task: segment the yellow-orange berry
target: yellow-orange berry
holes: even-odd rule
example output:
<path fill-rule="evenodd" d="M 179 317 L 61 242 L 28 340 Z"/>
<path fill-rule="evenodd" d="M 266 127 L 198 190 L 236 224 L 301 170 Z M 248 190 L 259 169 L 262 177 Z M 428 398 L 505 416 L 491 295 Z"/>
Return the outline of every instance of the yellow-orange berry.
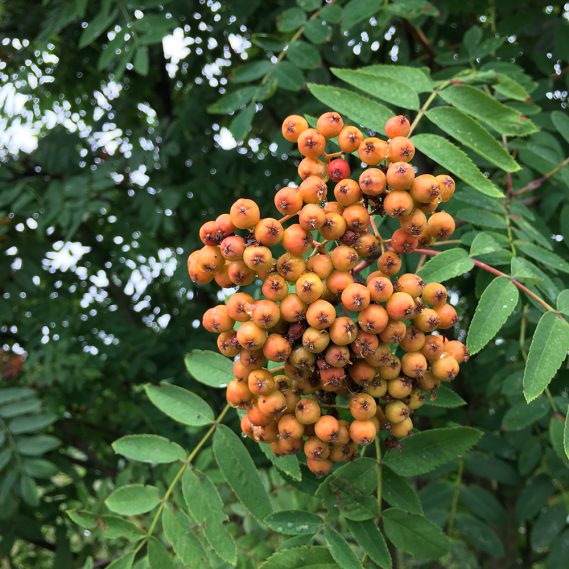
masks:
<path fill-rule="evenodd" d="M 396 136 L 398 137 L 391 138 L 388 145 L 388 158 L 390 162 L 409 162 L 413 159 L 415 152 L 415 148 L 411 140 L 403 136 Z"/>
<path fill-rule="evenodd" d="M 439 184 L 440 192 L 440 197 L 442 202 L 448 202 L 452 197 L 454 193 L 455 189 L 455 183 L 452 177 L 446 174 L 436 176 L 436 179 Z"/>
<path fill-rule="evenodd" d="M 363 171 L 358 180 L 359 185 L 363 194 L 371 196 L 377 196 L 385 192 L 386 186 L 386 177 L 382 170 L 375 168 L 368 168 Z"/>
<path fill-rule="evenodd" d="M 327 138 L 332 138 L 338 136 L 344 126 L 342 118 L 337 112 L 331 111 L 332 112 L 327 112 L 321 115 L 317 120 L 316 128 L 321 134 Z"/>
<path fill-rule="evenodd" d="M 357 127 L 353 126 L 345 126 L 341 131 L 338 137 L 338 143 L 342 152 L 351 153 L 358 149 L 363 140 L 363 134 Z"/>
<path fill-rule="evenodd" d="M 307 128 L 301 132 L 297 139 L 298 149 L 302 155 L 313 158 L 317 158 L 323 154 L 325 149 L 326 139 L 317 129 Z"/>
<path fill-rule="evenodd" d="M 260 210 L 256 203 L 252 200 L 244 198 L 240 198 L 231 206 L 230 213 L 231 221 L 236 228 L 243 229 L 249 229 L 255 226 L 260 221 Z"/>
<path fill-rule="evenodd" d="M 407 117 L 403 115 L 400 115 L 389 118 L 386 122 L 384 128 L 386 135 L 390 138 L 401 136 L 405 137 L 409 134 L 411 126 L 409 121 Z"/>
<path fill-rule="evenodd" d="M 369 137 L 362 141 L 358 149 L 358 154 L 362 162 L 363 162 L 369 165 L 375 165 L 386 159 L 388 147 L 387 142 L 376 137 Z"/>
<path fill-rule="evenodd" d="M 308 124 L 304 117 L 297 115 L 290 115 L 283 120 L 281 131 L 283 136 L 287 141 L 292 142 L 297 142 L 300 134 L 308 128 Z"/>

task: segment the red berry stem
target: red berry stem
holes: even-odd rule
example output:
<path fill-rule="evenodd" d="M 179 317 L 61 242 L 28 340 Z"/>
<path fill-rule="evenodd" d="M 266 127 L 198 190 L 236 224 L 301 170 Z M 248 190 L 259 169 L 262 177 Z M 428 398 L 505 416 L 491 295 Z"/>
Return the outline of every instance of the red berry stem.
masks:
<path fill-rule="evenodd" d="M 515 286 L 537 302 L 547 310 L 555 313 L 569 325 L 569 322 L 562 316 L 549 304 L 544 300 L 513 277 L 489 265 L 471 257 L 471 259 L 476 266 L 494 275 L 508 278 Z M 441 251 L 438 251 L 430 249 L 418 249 L 414 252 L 430 256 L 435 256 L 441 254 Z"/>

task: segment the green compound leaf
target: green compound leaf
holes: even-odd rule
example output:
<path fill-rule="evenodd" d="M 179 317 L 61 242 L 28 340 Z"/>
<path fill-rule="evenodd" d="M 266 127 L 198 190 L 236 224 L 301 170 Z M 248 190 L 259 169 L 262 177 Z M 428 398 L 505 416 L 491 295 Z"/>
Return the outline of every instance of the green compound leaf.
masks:
<path fill-rule="evenodd" d="M 518 431 L 523 429 L 538 421 L 547 415 L 549 411 L 549 406 L 545 399 L 537 399 L 528 404 L 522 403 L 511 406 L 505 414 L 502 421 L 502 428 L 511 431 Z"/>
<path fill-rule="evenodd" d="M 434 398 L 428 397 L 425 398 L 425 405 L 435 407 L 450 408 L 454 408 L 466 405 L 466 401 L 461 396 L 442 383 L 437 390 Z"/>
<path fill-rule="evenodd" d="M 416 491 L 406 479 L 400 476 L 388 467 L 384 466 L 382 470 L 382 479 L 383 499 L 390 505 L 412 513 L 422 514 L 423 512 L 420 500 Z"/>
<path fill-rule="evenodd" d="M 442 282 L 464 274 L 474 267 L 474 263 L 470 258 L 465 250 L 460 248 L 454 248 L 443 252 L 435 256 L 425 263 L 418 273 L 426 282 Z"/>
<path fill-rule="evenodd" d="M 360 68 L 358 70 L 366 73 L 379 75 L 379 76 L 397 80 L 405 84 L 418 93 L 428 92 L 433 90 L 433 83 L 430 78 L 428 68 L 424 67 L 420 68 L 401 65 L 396 65 L 378 64 Z"/>
<path fill-rule="evenodd" d="M 491 180 L 485 177 L 463 150 L 451 142 L 440 136 L 432 134 L 420 134 L 412 137 L 412 141 L 417 149 L 454 175 L 476 190 L 486 195 L 493 197 L 503 198 L 503 194 Z"/>
<path fill-rule="evenodd" d="M 320 85 L 309 83 L 308 87 L 313 96 L 325 105 L 336 110 L 336 111 L 361 125 L 377 132 L 381 132 L 386 121 L 393 116 L 393 112 L 387 107 L 371 99 L 342 88 Z"/>
<path fill-rule="evenodd" d="M 317 515 L 306 511 L 298 510 L 283 510 L 269 515 L 264 521 L 267 526 L 277 532 L 286 535 L 310 535 L 315 533 L 322 525 L 322 519 Z"/>
<path fill-rule="evenodd" d="M 415 110 L 419 108 L 419 99 L 417 93 L 404 83 L 392 77 L 379 76 L 377 72 L 372 74 L 359 70 L 332 68 L 331 70 L 338 78 L 364 92 L 389 103 L 403 108 Z"/>
<path fill-rule="evenodd" d="M 363 569 L 363 566 L 360 561 L 343 536 L 338 531 L 331 527 L 327 526 L 324 531 L 324 537 L 331 554 L 334 559 L 342 569 Z"/>
<path fill-rule="evenodd" d="M 197 395 L 183 388 L 167 383 L 162 383 L 158 386 L 147 384 L 145 388 L 146 393 L 151 402 L 161 411 L 176 421 L 185 425 L 192 426 L 202 426 L 210 424 L 214 419 L 213 411 L 207 403 Z"/>
<path fill-rule="evenodd" d="M 105 501 L 105 503 L 110 510 L 121 515 L 139 515 L 150 511 L 156 507 L 160 501 L 160 496 L 159 489 L 154 486 L 138 484 L 133 484 L 120 487 L 113 491 Z"/>
<path fill-rule="evenodd" d="M 221 559 L 233 566 L 237 560 L 237 552 L 234 540 L 222 524 L 226 517 L 223 511 L 223 502 L 213 482 L 205 474 L 193 469 L 185 472 L 182 479 L 182 492 L 191 517 L 197 524 L 203 528 L 203 533 L 207 541 Z"/>
<path fill-rule="evenodd" d="M 479 441 L 483 433 L 477 429 L 462 426 L 458 427 L 439 428 L 413 434 L 401 441 L 402 447 L 402 452 L 391 452 L 385 456 L 384 463 L 396 473 L 406 477 L 422 475 L 431 471 L 435 468 L 455 459 L 467 451 Z"/>
<path fill-rule="evenodd" d="M 440 91 L 440 97 L 453 106 L 485 123 L 491 128 L 502 135 L 511 136 L 522 136 L 537 132 L 537 128 L 532 121 L 524 117 L 517 111 L 499 102 L 479 89 L 468 85 L 455 85 Z"/>
<path fill-rule="evenodd" d="M 114 451 L 130 459 L 143 462 L 158 463 L 169 463 L 185 459 L 186 454 L 183 448 L 163 437 L 156 435 L 144 434 L 138 435 L 127 435 L 115 441 L 112 445 Z"/>
<path fill-rule="evenodd" d="M 467 348 L 471 354 L 477 353 L 493 339 L 505 323 L 517 305 L 519 297 L 518 288 L 506 277 L 498 277 L 492 281 L 482 294 L 469 328 L 467 340 Z"/>
<path fill-rule="evenodd" d="M 420 515 L 407 513 L 399 509 L 393 508 L 385 511 L 383 517 L 385 531 L 389 540 L 394 544 L 396 548 L 407 552 L 420 559 L 429 560 L 438 559 L 449 551 L 450 544 L 448 539 L 437 525 Z"/>
<path fill-rule="evenodd" d="M 346 520 L 348 529 L 356 541 L 373 562 L 383 569 L 391 569 L 392 565 L 392 560 L 384 538 L 377 525 L 374 521 L 370 520 L 357 522 L 352 520 Z"/>
<path fill-rule="evenodd" d="M 520 166 L 516 162 L 498 141 L 484 128 L 475 120 L 461 111 L 452 107 L 442 106 L 428 110 L 425 115 L 438 127 L 459 142 L 491 163 L 507 172 L 514 172 L 520 170 Z"/>
<path fill-rule="evenodd" d="M 211 387 L 226 387 L 229 382 L 233 379 L 233 365 L 232 361 L 219 353 L 208 350 L 193 350 L 183 359 L 189 374 L 197 381 Z"/>
<path fill-rule="evenodd" d="M 529 352 L 523 379 L 523 389 L 526 400 L 530 402 L 537 398 L 547 387 L 561 366 L 567 355 L 569 348 L 569 325 L 566 320 L 552 312 L 547 312 L 541 317 L 535 330 Z"/>
<path fill-rule="evenodd" d="M 278 551 L 272 555 L 263 563 L 259 567 L 259 569 L 290 569 L 294 568 L 313 569 L 338 569 L 338 566 L 330 554 L 327 547 L 323 546 L 301 546 Z"/>
<path fill-rule="evenodd" d="M 237 497 L 256 519 L 262 522 L 272 511 L 272 507 L 255 465 L 250 455 L 237 435 L 227 427 L 223 425 L 219 425 L 213 438 L 213 453 L 222 474 Z"/>

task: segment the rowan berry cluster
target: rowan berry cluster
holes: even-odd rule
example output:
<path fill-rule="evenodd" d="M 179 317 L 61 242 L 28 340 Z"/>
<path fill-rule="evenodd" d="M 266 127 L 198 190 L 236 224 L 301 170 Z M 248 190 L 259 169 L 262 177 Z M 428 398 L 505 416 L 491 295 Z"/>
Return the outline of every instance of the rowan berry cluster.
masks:
<path fill-rule="evenodd" d="M 239 291 L 230 296 L 226 303 L 210 309 L 202 316 L 205 329 L 218 335 L 217 344 L 221 354 L 234 359 L 232 380 L 227 384 L 227 403 L 245 411 L 240 422 L 243 433 L 258 442 L 269 444 L 276 455 L 288 455 L 303 449 L 309 469 L 317 475 L 327 474 L 334 462 L 352 460 L 360 446 L 372 444 L 381 429 L 386 431 L 386 443 L 390 448 L 413 430 L 412 414 L 423 405 L 426 391 L 434 395 L 441 381 L 453 381 L 468 354 L 464 345 L 435 331 L 452 328 L 457 320 L 456 310 L 447 301 L 447 290 L 439 283 L 425 283 L 417 274 L 401 273 L 403 254 L 439 239 L 446 239 L 454 230 L 454 218 L 437 207 L 451 198 L 456 184 L 449 175 L 416 174 L 410 162 L 415 153 L 406 116 L 389 118 L 384 127 L 389 140 L 365 136 L 356 126 L 345 126 L 339 113 L 328 112 L 319 117 L 315 130 L 300 115 L 287 116 L 281 130 L 286 140 L 296 142 L 303 157 L 298 167 L 301 185 L 284 187 L 275 193 L 274 203 L 283 218 L 262 218 L 259 206 L 251 199 L 239 198 L 227 213 L 203 224 L 199 234 L 204 246 L 188 257 L 188 271 L 195 283 L 215 282 L 222 287 L 244 286 L 261 279 L 261 297 Z M 385 215 L 398 219 L 401 226 L 387 239 L 382 240 L 372 215 Z M 367 166 L 356 180 L 352 178 L 348 158 L 355 152 Z M 336 138 L 340 153 L 326 154 L 326 142 Z M 374 261 L 378 269 L 363 276 Z M 328 183 L 332 182 L 334 199 L 330 201 Z"/>

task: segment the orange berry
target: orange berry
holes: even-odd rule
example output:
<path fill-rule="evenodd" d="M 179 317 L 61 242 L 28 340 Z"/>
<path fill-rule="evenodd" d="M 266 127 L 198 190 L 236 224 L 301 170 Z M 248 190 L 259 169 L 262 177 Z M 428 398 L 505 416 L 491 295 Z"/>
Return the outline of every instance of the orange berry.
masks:
<path fill-rule="evenodd" d="M 401 359 L 402 370 L 405 375 L 412 378 L 419 378 L 427 371 L 428 363 L 426 357 L 420 352 L 417 351 L 413 352 L 408 352 L 403 355 Z"/>
<path fill-rule="evenodd" d="M 329 331 L 332 342 L 337 345 L 342 346 L 347 345 L 353 342 L 357 335 L 357 327 L 355 323 L 351 318 L 343 316 L 336 319 L 331 325 Z"/>
<path fill-rule="evenodd" d="M 418 244 L 418 240 L 415 236 L 408 233 L 402 229 L 398 229 L 392 234 L 391 241 L 391 245 L 394 251 L 398 253 L 409 253 L 413 251 L 417 248 Z"/>
<path fill-rule="evenodd" d="M 386 182 L 392 190 L 409 190 L 411 187 L 415 178 L 415 173 L 411 165 L 405 162 L 394 162 L 389 165 L 386 175 Z"/>
<path fill-rule="evenodd" d="M 430 236 L 436 239 L 446 239 L 454 233 L 455 227 L 455 223 L 453 218 L 449 213 L 442 211 L 432 214 L 427 223 L 427 230 Z"/>
<path fill-rule="evenodd" d="M 340 213 L 326 213 L 326 217 L 325 221 L 323 225 L 319 230 L 321 234 L 325 239 L 330 240 L 334 240 L 338 239 L 345 233 L 346 229 L 346 222 Z"/>
<path fill-rule="evenodd" d="M 404 420 L 409 416 L 409 409 L 406 404 L 401 401 L 389 401 L 385 406 L 385 416 L 387 420 L 393 425 L 399 423 Z"/>
<path fill-rule="evenodd" d="M 307 466 L 312 473 L 317 477 L 322 477 L 326 475 L 330 471 L 332 467 L 332 462 L 329 460 L 322 460 L 324 459 L 315 460 L 307 457 Z"/>
<path fill-rule="evenodd" d="M 416 327 L 412 326 L 408 326 L 405 335 L 403 339 L 400 343 L 400 347 L 406 352 L 414 352 L 418 351 L 422 349 L 425 343 L 426 338 L 424 333 Z"/>
<path fill-rule="evenodd" d="M 370 444 L 374 441 L 377 434 L 377 428 L 373 421 L 369 420 L 355 420 L 350 425 L 349 431 L 351 439 L 357 444 L 362 446 L 366 446 Z"/>
<path fill-rule="evenodd" d="M 312 303 L 308 308 L 306 312 L 306 318 L 309 325 L 315 329 L 322 330 L 330 327 L 336 318 L 336 312 L 334 306 L 328 301 L 320 299 Z"/>
<path fill-rule="evenodd" d="M 357 283 L 352 283 L 344 289 L 341 295 L 341 301 L 348 311 L 359 312 L 368 307 L 370 303 L 370 292 L 364 285 Z"/>
<path fill-rule="evenodd" d="M 287 322 L 299 322 L 305 318 L 307 308 L 307 304 L 303 301 L 295 294 L 290 294 L 280 302 L 280 310 L 282 319 Z"/>
<path fill-rule="evenodd" d="M 270 246 L 276 246 L 282 239 L 284 230 L 282 224 L 274 218 L 264 218 L 266 219 L 261 219 L 255 227 L 254 233 L 255 239 L 263 245 Z"/>
<path fill-rule="evenodd" d="M 345 346 L 338 346 L 332 343 L 327 349 L 325 355 L 325 361 L 331 366 L 338 368 L 342 368 L 346 366 L 350 360 L 350 354 L 349 349 Z"/>
<path fill-rule="evenodd" d="M 440 193 L 439 183 L 433 175 L 429 174 L 422 174 L 415 178 L 411 187 L 410 193 L 415 201 L 428 204 L 439 197 Z"/>
<path fill-rule="evenodd" d="M 231 206 L 230 213 L 231 221 L 234 225 L 236 227 L 240 229 L 249 229 L 255 226 L 260 221 L 260 210 L 256 203 L 252 200 L 244 198 L 240 198 Z"/>
<path fill-rule="evenodd" d="M 331 257 L 328 253 L 318 253 L 320 254 L 313 255 L 307 260 L 306 265 L 307 270 L 315 273 L 322 279 L 326 279 L 330 275 L 334 268 Z"/>
<path fill-rule="evenodd" d="M 415 205 L 413 199 L 408 192 L 401 190 L 393 190 L 386 195 L 383 204 L 385 212 L 391 217 L 400 218 L 409 216 L 413 211 Z"/>
<path fill-rule="evenodd" d="M 446 174 L 436 176 L 436 179 L 439 185 L 440 191 L 440 197 L 442 202 L 448 202 L 452 197 L 454 193 L 455 189 L 455 183 L 452 177 Z"/>
<path fill-rule="evenodd" d="M 304 332 L 302 336 L 302 344 L 304 348 L 313 353 L 320 353 L 325 350 L 330 342 L 329 333 L 325 330 L 320 330 L 309 326 Z"/>
<path fill-rule="evenodd" d="M 237 331 L 237 339 L 241 346 L 250 350 L 256 350 L 261 349 L 267 337 L 266 331 L 253 322 L 244 322 Z"/>
<path fill-rule="evenodd" d="M 413 298 L 420 296 L 423 290 L 424 282 L 420 276 L 412 273 L 406 273 L 398 277 L 395 284 L 395 290 L 399 292 L 405 292 L 409 294 Z"/>
<path fill-rule="evenodd" d="M 398 254 L 392 251 L 385 251 L 379 258 L 377 262 L 377 268 L 384 274 L 388 276 L 392 276 L 398 273 L 401 268 L 402 264 L 401 259 Z"/>
<path fill-rule="evenodd" d="M 279 391 L 274 391 L 270 393 L 261 395 L 258 399 L 258 405 L 259 409 L 263 414 L 275 416 L 280 414 L 286 407 L 286 397 Z"/>
<path fill-rule="evenodd" d="M 205 329 L 209 332 L 216 333 L 227 332 L 233 329 L 235 322 L 229 315 L 226 305 L 218 305 L 218 306 L 208 309 L 204 314 L 202 318 L 202 323 Z"/>
<path fill-rule="evenodd" d="M 363 194 L 371 196 L 377 196 L 385 192 L 386 186 L 386 177 L 382 170 L 375 168 L 368 168 L 362 172 L 359 178 L 359 185 Z"/>
<path fill-rule="evenodd" d="M 292 142 L 297 142 L 300 134 L 308 128 L 308 124 L 304 117 L 297 115 L 290 115 L 283 120 L 281 131 L 283 136 L 287 141 Z"/>
<path fill-rule="evenodd" d="M 445 342 L 444 347 L 444 352 L 448 354 L 453 357 L 459 364 L 463 362 L 468 361 L 469 357 L 468 351 L 465 345 L 461 342 L 457 340 L 453 340 Z"/>
<path fill-rule="evenodd" d="M 344 124 L 341 116 L 336 112 L 330 111 L 332 112 L 327 112 L 321 115 L 317 120 L 316 128 L 325 138 L 332 138 L 338 136 L 343 128 Z"/>
<path fill-rule="evenodd" d="M 389 142 L 388 147 L 388 158 L 390 162 L 409 162 L 413 159 L 415 152 L 415 148 L 411 140 L 403 136 L 392 137 Z"/>
<path fill-rule="evenodd" d="M 318 275 L 314 273 L 305 273 L 297 280 L 295 286 L 296 292 L 300 299 L 309 304 L 320 298 L 324 292 L 324 284 Z"/>
<path fill-rule="evenodd" d="M 357 232 L 363 232 L 367 230 L 370 224 L 370 215 L 366 207 L 360 204 L 355 204 L 345 208 L 343 212 L 342 216 L 345 221 L 347 228 Z"/>
<path fill-rule="evenodd" d="M 280 321 L 280 312 L 279 305 L 275 302 L 271 300 L 256 300 L 252 306 L 252 311 L 251 313 L 252 321 L 260 327 L 264 329 L 269 329 L 274 327 Z"/>
<path fill-rule="evenodd" d="M 259 395 L 274 392 L 275 388 L 275 384 L 274 379 L 270 371 L 266 369 L 258 369 L 250 371 L 247 380 L 248 389 L 254 394 Z"/>
<path fill-rule="evenodd" d="M 301 440 L 304 432 L 304 425 L 299 422 L 294 415 L 288 414 L 283 416 L 279 419 L 278 426 L 278 430 L 281 438 L 286 440 L 289 439 L 294 439 Z"/>
<path fill-rule="evenodd" d="M 239 352 L 239 345 L 236 337 L 236 333 L 233 329 L 229 331 L 220 333 L 217 339 L 217 345 L 218 349 L 222 355 L 232 358 L 236 356 Z"/>
<path fill-rule="evenodd" d="M 229 297 L 226 304 L 227 312 L 232 319 L 237 321 L 244 322 L 250 320 L 251 306 L 254 301 L 253 297 L 246 293 L 238 292 Z"/>
<path fill-rule="evenodd" d="M 425 342 L 421 349 L 421 351 L 429 361 L 434 361 L 438 359 L 443 352 L 444 344 L 444 340 L 443 336 L 439 335 L 432 334 L 426 337 Z"/>
<path fill-rule="evenodd" d="M 330 415 L 326 415 L 319 418 L 319 419 L 314 426 L 316 437 L 322 441 L 329 443 L 333 443 L 337 440 L 340 428 L 338 419 Z"/>
<path fill-rule="evenodd" d="M 272 266 L 274 262 L 271 251 L 268 247 L 255 245 L 251 245 L 246 247 L 243 254 L 243 261 L 248 268 L 258 273 L 269 270 Z"/>
<path fill-rule="evenodd" d="M 308 157 L 304 157 L 299 164 L 297 170 L 299 177 L 303 180 L 310 176 L 317 176 L 323 179 L 327 177 L 327 164 L 320 160 Z"/>
<path fill-rule="evenodd" d="M 333 271 L 330 275 L 326 281 L 326 285 L 329 291 L 334 295 L 340 295 L 346 287 L 350 284 L 354 282 L 354 278 L 351 274 L 347 272 Z"/>
<path fill-rule="evenodd" d="M 401 229 L 414 236 L 417 237 L 426 229 L 427 225 L 427 219 L 426 214 L 419 208 L 415 209 L 407 216 L 400 218 L 400 223 Z"/>
<path fill-rule="evenodd" d="M 345 178 L 337 183 L 334 189 L 334 195 L 337 201 L 343 206 L 347 206 L 352 205 L 362 199 L 362 194 L 360 187 L 356 181 L 349 178 Z"/>
<path fill-rule="evenodd" d="M 262 286 L 262 293 L 267 299 L 275 301 L 280 301 L 288 295 L 288 288 L 286 280 L 280 275 L 276 273 L 271 273 L 266 278 Z"/>
<path fill-rule="evenodd" d="M 411 295 L 405 292 L 396 292 L 386 301 L 386 309 L 390 318 L 394 320 L 401 320 L 412 317 L 415 312 L 415 303 Z"/>
<path fill-rule="evenodd" d="M 447 299 L 447 291 L 445 287 L 439 283 L 433 282 L 425 285 L 422 292 L 422 300 L 426 303 L 431 306 L 440 306 L 446 303 Z"/>
<path fill-rule="evenodd" d="M 406 324 L 402 320 L 398 321 L 394 320 L 390 320 L 384 329 L 379 335 L 382 342 L 390 344 L 398 344 L 402 341 L 405 336 L 406 332 Z"/>
<path fill-rule="evenodd" d="M 409 396 L 413 389 L 413 385 L 412 381 L 406 378 L 402 377 L 397 378 L 393 379 L 388 382 L 388 394 L 396 399 L 403 399 Z"/>
<path fill-rule="evenodd" d="M 400 136 L 405 137 L 409 134 L 411 126 L 409 121 L 407 117 L 403 115 L 399 115 L 390 118 L 386 122 L 384 128 L 386 135 L 390 138 L 392 138 Z"/>
<path fill-rule="evenodd" d="M 358 322 L 361 329 L 368 333 L 377 334 L 381 333 L 387 326 L 389 319 L 388 314 L 384 307 L 376 304 L 371 304 L 358 314 Z"/>
<path fill-rule="evenodd" d="M 338 143 L 342 152 L 351 153 L 358 149 L 363 140 L 363 134 L 357 127 L 353 126 L 345 126 L 341 131 L 338 137 Z"/>
<path fill-rule="evenodd" d="M 451 381 L 459 374 L 459 363 L 451 356 L 449 354 L 443 353 L 440 358 L 432 363 L 431 370 L 434 377 L 443 381 Z"/>
<path fill-rule="evenodd" d="M 303 273 L 306 267 L 304 259 L 302 256 L 294 255 L 290 253 L 282 254 L 277 261 L 277 271 L 287 282 L 295 282 Z"/>
<path fill-rule="evenodd" d="M 313 244 L 313 239 L 311 233 L 306 231 L 298 224 L 293 224 L 286 228 L 283 235 L 282 244 L 285 249 L 286 250 L 293 255 L 302 256 L 310 250 Z"/>
<path fill-rule="evenodd" d="M 388 147 L 387 142 L 376 137 L 369 137 L 362 141 L 358 149 L 358 154 L 362 162 L 363 162 L 369 165 L 375 165 L 386 159 Z"/>
<path fill-rule="evenodd" d="M 391 426 L 391 435 L 398 439 L 403 438 L 411 434 L 413 427 L 413 421 L 408 417 L 401 422 Z"/>
<path fill-rule="evenodd" d="M 447 303 L 442 305 L 435 308 L 436 313 L 439 318 L 439 327 L 442 329 L 447 329 L 452 327 L 458 320 L 458 316 L 455 308 L 451 305 Z"/>
<path fill-rule="evenodd" d="M 302 425 L 310 425 L 316 423 L 321 414 L 320 406 L 316 400 L 309 398 L 302 398 L 296 406 L 295 411 L 296 418 Z"/>
<path fill-rule="evenodd" d="M 351 345 L 351 347 L 355 355 L 361 358 L 365 358 L 375 352 L 379 346 L 379 340 L 376 334 L 367 332 L 363 330 L 358 331 L 357 337 Z"/>
<path fill-rule="evenodd" d="M 269 360 L 277 362 L 285 362 L 288 358 L 291 352 L 291 346 L 287 339 L 280 334 L 274 333 L 268 336 L 263 346 L 263 355 Z"/>
<path fill-rule="evenodd" d="M 347 271 L 353 269 L 356 265 L 359 259 L 358 254 L 355 249 L 346 245 L 339 245 L 332 250 L 330 256 L 334 268 L 338 271 Z"/>
<path fill-rule="evenodd" d="M 277 210 L 284 215 L 292 215 L 300 211 L 303 205 L 303 200 L 299 188 L 285 187 L 275 193 L 274 203 Z"/>
<path fill-rule="evenodd" d="M 440 321 L 439 316 L 433 309 L 425 308 L 415 316 L 413 322 L 415 326 L 419 329 L 424 332 L 431 332 L 436 329 L 439 325 Z"/>
<path fill-rule="evenodd" d="M 317 204 L 325 200 L 327 196 L 327 187 L 325 182 L 318 176 L 309 176 L 300 184 L 299 188 L 303 201 L 307 203 Z"/>
<path fill-rule="evenodd" d="M 234 379 L 227 384 L 226 395 L 226 399 L 229 405 L 233 407 L 237 407 L 243 409 L 251 400 L 253 396 L 246 383 Z"/>
<path fill-rule="evenodd" d="M 377 409 L 377 405 L 373 397 L 366 393 L 359 393 L 351 396 L 349 402 L 350 412 L 354 418 L 354 419 L 364 421 L 372 418 L 375 414 Z"/>
<path fill-rule="evenodd" d="M 298 149 L 302 155 L 313 158 L 317 158 L 324 153 L 326 141 L 325 137 L 316 129 L 308 128 L 301 132 L 297 139 Z"/>

